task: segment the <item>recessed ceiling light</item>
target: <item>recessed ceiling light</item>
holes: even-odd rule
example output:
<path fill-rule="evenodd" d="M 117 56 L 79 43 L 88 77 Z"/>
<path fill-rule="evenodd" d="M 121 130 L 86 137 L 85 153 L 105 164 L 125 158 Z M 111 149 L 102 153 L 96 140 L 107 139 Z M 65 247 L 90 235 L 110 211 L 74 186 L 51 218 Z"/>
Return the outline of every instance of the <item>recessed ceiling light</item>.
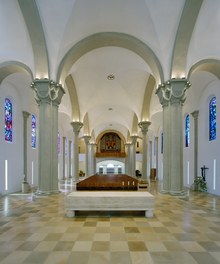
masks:
<path fill-rule="evenodd" d="M 115 78 L 116 77 L 112 74 L 109 74 L 107 77 L 108 80 L 114 80 Z"/>

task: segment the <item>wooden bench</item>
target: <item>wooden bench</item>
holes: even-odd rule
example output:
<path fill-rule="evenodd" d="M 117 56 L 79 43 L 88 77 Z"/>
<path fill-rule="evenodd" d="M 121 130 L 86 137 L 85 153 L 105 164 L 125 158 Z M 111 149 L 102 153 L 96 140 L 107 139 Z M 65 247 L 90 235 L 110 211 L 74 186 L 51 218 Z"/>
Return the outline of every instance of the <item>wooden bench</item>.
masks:
<path fill-rule="evenodd" d="M 65 206 L 67 213 L 67 217 L 75 217 L 75 211 L 145 211 L 145 217 L 153 217 L 154 207 L 154 196 L 147 192 L 142 192 L 134 191 L 136 192 L 126 191 L 75 191 L 68 194 L 65 198 Z"/>
<path fill-rule="evenodd" d="M 135 178 L 125 174 L 105 174 L 103 175 L 93 175 L 81 181 L 76 184 L 76 189 L 81 191 L 88 190 L 116 190 L 137 191 L 138 189 L 138 180 Z"/>

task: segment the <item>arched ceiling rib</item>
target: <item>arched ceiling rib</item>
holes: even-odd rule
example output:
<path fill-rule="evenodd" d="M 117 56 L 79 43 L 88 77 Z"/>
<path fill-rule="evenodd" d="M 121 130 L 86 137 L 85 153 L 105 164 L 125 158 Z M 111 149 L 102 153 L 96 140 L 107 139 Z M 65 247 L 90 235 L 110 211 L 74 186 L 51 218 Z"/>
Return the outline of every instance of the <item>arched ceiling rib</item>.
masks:
<path fill-rule="evenodd" d="M 173 58 L 170 72 L 171 76 L 170 77 L 180 78 L 182 77 L 186 77 L 187 73 L 186 72 L 186 65 L 188 50 L 192 34 L 201 6 L 203 2 L 203 0 L 196 0 L 194 1 L 190 0 L 186 0 L 184 8 L 182 14 L 178 30 L 176 35 L 175 46 L 174 44 L 173 54 Z"/>
<path fill-rule="evenodd" d="M 147 83 L 143 100 L 143 105 L 141 119 L 140 121 L 148 121 L 150 117 L 150 104 L 152 93 L 154 89 L 156 83 L 154 78 L 151 74 L 150 76 Z"/>
<path fill-rule="evenodd" d="M 39 15 L 38 9 L 36 4 L 35 1 L 18 0 L 19 5 L 23 15 L 30 37 L 32 44 L 33 51 L 35 64 L 36 78 L 50 78 L 49 73 L 49 67 L 47 51 L 46 43 L 40 16 Z"/>
<path fill-rule="evenodd" d="M 77 92 L 76 90 L 74 81 L 71 75 L 69 75 L 66 79 L 65 83 L 69 93 L 72 105 L 72 121 L 81 121 L 80 118 L 80 109 L 79 105 Z"/>

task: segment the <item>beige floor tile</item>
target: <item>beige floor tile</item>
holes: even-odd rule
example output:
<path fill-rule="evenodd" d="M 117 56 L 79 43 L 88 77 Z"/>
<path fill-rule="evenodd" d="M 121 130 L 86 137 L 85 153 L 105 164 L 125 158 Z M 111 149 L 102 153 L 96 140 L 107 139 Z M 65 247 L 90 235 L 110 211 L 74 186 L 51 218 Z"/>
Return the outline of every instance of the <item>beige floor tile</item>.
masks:
<path fill-rule="evenodd" d="M 157 251 L 162 252 L 166 252 L 168 251 L 164 244 L 161 242 L 150 241 L 146 241 L 145 243 L 147 247 L 149 252 Z"/>
<path fill-rule="evenodd" d="M 69 252 L 51 252 L 44 262 L 44 264 L 66 264 L 68 260 L 71 253 Z M 72 263 L 74 262 L 72 259 Z"/>
<path fill-rule="evenodd" d="M 188 252 L 204 252 L 205 250 L 198 242 L 194 241 L 181 241 L 183 242 L 179 242 L 182 247 Z"/>
<path fill-rule="evenodd" d="M 79 252 L 84 251 L 88 252 L 91 251 L 92 246 L 93 242 L 91 241 L 92 242 L 88 241 L 79 241 L 75 242 L 73 247 L 72 250 L 73 251 Z"/>
<path fill-rule="evenodd" d="M 19 264 L 23 263 L 23 262 L 31 253 L 32 252 L 24 251 L 14 251 L 5 258 L 0 262 L 2 264 L 12 264 L 14 263 Z"/>
<path fill-rule="evenodd" d="M 93 240 L 96 241 L 110 241 L 110 234 L 104 233 L 97 233 L 93 235 L 95 236 L 94 237 Z"/>
<path fill-rule="evenodd" d="M 125 251 L 128 252 L 129 250 L 128 243 L 125 241 L 111 241 L 110 244 L 110 251 L 116 252 L 115 251 L 119 252 L 117 251 L 121 252 Z"/>
<path fill-rule="evenodd" d="M 152 259 L 150 254 L 148 253 L 150 252 L 130 252 L 131 259 L 131 263 L 134 264 L 155 264 Z"/>
<path fill-rule="evenodd" d="M 52 251 L 55 247 L 58 242 L 56 241 L 44 241 L 40 242 L 35 248 L 34 251 Z"/>
<path fill-rule="evenodd" d="M 91 252 L 89 256 L 88 264 L 109 264 L 110 262 L 110 253 L 108 252 Z"/>

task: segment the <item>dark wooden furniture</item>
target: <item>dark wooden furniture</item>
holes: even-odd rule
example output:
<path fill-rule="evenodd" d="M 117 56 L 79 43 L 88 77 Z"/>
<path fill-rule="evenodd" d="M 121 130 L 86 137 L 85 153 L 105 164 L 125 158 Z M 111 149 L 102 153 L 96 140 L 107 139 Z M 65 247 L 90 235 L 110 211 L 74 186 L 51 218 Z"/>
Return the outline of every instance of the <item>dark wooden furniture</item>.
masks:
<path fill-rule="evenodd" d="M 96 174 L 87 178 L 86 179 L 81 181 L 76 184 L 76 189 L 79 190 L 100 190 L 120 190 L 133 191 L 137 191 L 138 189 L 138 180 L 132 177 L 125 174 L 106 174 L 100 175 Z"/>

